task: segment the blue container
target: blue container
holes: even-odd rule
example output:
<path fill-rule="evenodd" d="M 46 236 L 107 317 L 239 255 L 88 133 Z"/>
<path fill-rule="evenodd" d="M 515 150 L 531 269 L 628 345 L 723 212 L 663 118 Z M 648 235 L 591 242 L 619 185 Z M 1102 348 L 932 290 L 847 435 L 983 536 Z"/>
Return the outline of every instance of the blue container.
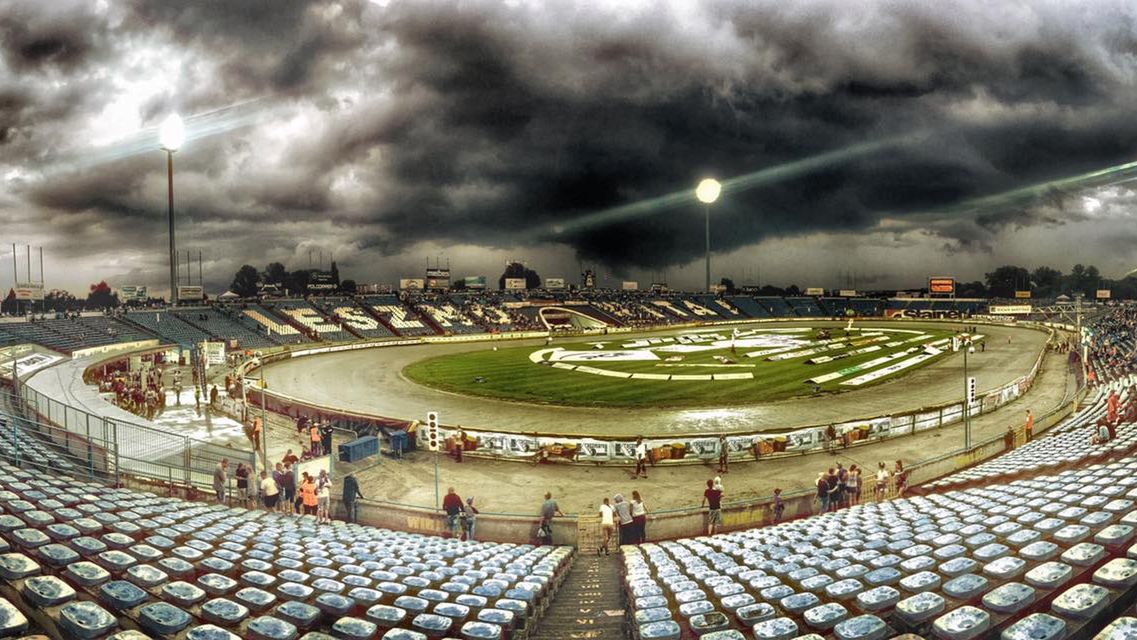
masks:
<path fill-rule="evenodd" d="M 370 456 L 378 454 L 379 448 L 379 441 L 377 437 L 373 436 L 365 436 L 344 444 L 339 445 L 339 460 L 342 462 L 355 462 Z"/>

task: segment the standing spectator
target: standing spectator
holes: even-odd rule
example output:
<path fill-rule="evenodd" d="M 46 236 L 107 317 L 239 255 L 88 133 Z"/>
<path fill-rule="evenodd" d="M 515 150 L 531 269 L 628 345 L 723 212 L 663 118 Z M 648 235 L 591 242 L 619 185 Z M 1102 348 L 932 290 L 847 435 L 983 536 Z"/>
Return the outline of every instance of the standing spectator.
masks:
<path fill-rule="evenodd" d="M 213 477 L 213 488 L 215 492 L 217 501 L 220 505 L 225 503 L 225 491 L 228 478 L 228 469 L 229 463 L 227 459 L 222 459 L 215 469 Z"/>
<path fill-rule="evenodd" d="M 211 385 L 209 397 L 211 406 L 216 407 L 219 394 L 217 385 Z"/>
<path fill-rule="evenodd" d="M 1015 447 L 1015 433 L 1012 425 L 1008 425 L 1007 429 L 1004 435 L 1004 447 L 1005 451 L 1012 451 Z"/>
<path fill-rule="evenodd" d="M 332 483 L 326 471 L 321 469 L 316 483 L 317 503 L 317 513 L 318 523 L 331 523 L 330 510 L 330 499 Z"/>
<path fill-rule="evenodd" d="M 646 468 L 647 456 L 647 447 L 641 436 L 637 438 L 634 452 L 636 463 L 635 472 L 633 479 L 638 478 L 641 473 L 646 480 L 647 476 Z"/>
<path fill-rule="evenodd" d="M 621 494 L 615 494 L 613 499 L 615 512 L 618 520 L 618 541 L 621 546 L 632 543 L 632 532 L 633 518 L 631 514 L 631 506 Z"/>
<path fill-rule="evenodd" d="M 349 474 L 344 478 L 343 487 L 343 502 L 345 507 L 347 522 L 352 523 L 356 522 L 356 498 L 362 499 L 364 497 L 360 491 L 358 482 L 353 474 Z"/>
<path fill-rule="evenodd" d="M 453 446 L 453 454 L 456 463 L 462 463 L 463 452 L 465 445 L 466 434 L 460 425 L 459 427 L 458 425 Z"/>
<path fill-rule="evenodd" d="M 310 456 L 314 458 L 319 456 L 321 447 L 321 441 L 320 426 L 318 422 L 312 422 L 309 433 L 309 437 L 310 449 L 309 447 Z"/>
<path fill-rule="evenodd" d="M 303 472 L 303 479 L 299 488 L 300 498 L 303 505 L 303 509 L 304 515 L 317 515 L 318 500 L 317 490 L 314 482 L 312 478 L 307 472 Z"/>
<path fill-rule="evenodd" d="M 296 511 L 296 478 L 292 464 L 286 464 L 282 476 L 282 493 L 285 505 L 284 508 L 288 514 Z"/>
<path fill-rule="evenodd" d="M 469 496 L 466 501 L 465 513 L 463 518 L 464 534 L 464 539 L 468 541 L 474 541 L 474 537 L 476 525 L 476 517 L 479 513 L 478 509 L 474 506 L 474 496 Z"/>
<path fill-rule="evenodd" d="M 895 462 L 895 467 L 893 473 L 895 481 L 897 494 L 897 498 L 903 498 L 907 487 L 908 473 L 904 468 L 902 460 L 898 459 Z"/>
<path fill-rule="evenodd" d="M 326 422 L 321 425 L 320 431 L 321 445 L 323 455 L 332 455 L 332 445 L 333 427 L 330 422 Z"/>
<path fill-rule="evenodd" d="M 609 545 L 615 525 L 614 515 L 615 513 L 613 508 L 610 504 L 609 500 L 606 496 L 599 508 L 601 532 L 602 539 L 598 549 L 598 556 L 602 551 L 605 556 L 609 555 Z"/>
<path fill-rule="evenodd" d="M 635 543 L 640 544 L 646 543 L 646 519 L 647 511 L 638 491 L 633 490 L 632 495 L 631 511 L 633 520 L 633 530 L 636 538 Z"/>
<path fill-rule="evenodd" d="M 451 538 L 458 538 L 460 535 L 461 524 L 460 519 L 463 509 L 463 504 L 461 499 L 453 487 L 449 487 L 447 493 L 442 502 L 442 506 L 447 516 L 447 527 Z"/>
<path fill-rule="evenodd" d="M 859 503 L 860 491 L 860 473 L 859 468 L 856 464 L 852 464 L 846 474 L 844 495 L 846 505 L 852 506 Z"/>
<path fill-rule="evenodd" d="M 831 424 L 824 429 L 824 444 L 825 450 L 833 455 L 837 455 L 833 448 L 833 442 L 836 438 L 836 434 L 834 426 Z"/>
<path fill-rule="evenodd" d="M 718 526 L 722 524 L 721 507 L 721 498 L 723 492 L 720 485 L 716 485 L 713 480 L 707 480 L 707 488 L 704 492 L 702 505 L 708 509 L 706 532 L 708 536 L 714 535 Z"/>
<path fill-rule="evenodd" d="M 819 503 L 819 513 L 825 513 L 828 509 L 829 492 L 828 489 L 827 474 L 823 471 L 818 473 L 818 477 L 816 483 L 816 496 Z"/>
<path fill-rule="evenodd" d="M 728 465 L 729 451 L 725 434 L 720 434 L 719 439 L 719 464 L 718 473 L 728 473 Z"/>
<path fill-rule="evenodd" d="M 250 495 L 249 484 L 250 469 L 240 462 L 235 472 L 238 494 L 238 499 L 241 505 L 247 508 Z"/>
<path fill-rule="evenodd" d="M 260 416 L 255 416 L 253 420 L 252 435 L 253 452 L 259 452 L 261 449 L 261 440 L 263 429 L 263 422 Z"/>
<path fill-rule="evenodd" d="M 276 509 L 279 496 L 279 489 L 276 482 L 266 471 L 262 471 L 260 484 L 261 486 L 261 495 L 265 509 L 271 512 Z"/>
<path fill-rule="evenodd" d="M 826 477 L 828 496 L 828 507 L 830 511 L 835 511 L 839 509 L 841 500 L 842 486 L 834 469 L 830 468 Z"/>
<path fill-rule="evenodd" d="M 293 453 L 292 449 L 287 449 L 285 456 L 282 458 L 281 463 L 287 466 L 295 465 L 300 459 Z"/>
<path fill-rule="evenodd" d="M 888 489 L 889 479 L 889 475 L 884 462 L 878 462 L 878 470 L 876 474 L 874 490 L 875 498 L 877 502 L 882 501 L 886 496 Z"/>
<path fill-rule="evenodd" d="M 774 488 L 773 512 L 774 524 L 780 523 L 784 514 L 785 506 L 784 500 L 781 498 L 782 488 Z"/>
<path fill-rule="evenodd" d="M 846 485 L 848 477 L 848 471 L 844 468 L 842 463 L 838 461 L 837 464 L 837 475 L 838 485 L 837 489 L 838 505 L 841 509 L 847 506 L 849 498 L 848 493 L 846 490 Z"/>
<path fill-rule="evenodd" d="M 1024 430 L 1025 442 L 1028 443 L 1032 441 L 1033 435 L 1034 419 L 1031 410 L 1026 410 L 1026 420 Z"/>
<path fill-rule="evenodd" d="M 552 521 L 555 516 L 564 516 L 555 500 L 553 500 L 551 492 L 546 492 L 545 499 L 540 509 L 541 520 L 538 537 L 542 544 L 553 544 L 552 525 Z M 539 535 L 543 532 L 544 536 Z"/>
<path fill-rule="evenodd" d="M 272 474 L 272 478 L 277 489 L 278 497 L 276 506 L 278 510 L 283 510 L 283 489 L 284 477 L 283 464 L 277 463 Z"/>

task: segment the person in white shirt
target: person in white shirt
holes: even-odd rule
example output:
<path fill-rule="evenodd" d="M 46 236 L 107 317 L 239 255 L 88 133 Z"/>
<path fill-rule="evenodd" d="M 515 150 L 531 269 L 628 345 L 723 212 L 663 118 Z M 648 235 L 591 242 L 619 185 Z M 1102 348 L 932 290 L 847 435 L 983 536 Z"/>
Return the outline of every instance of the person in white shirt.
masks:
<path fill-rule="evenodd" d="M 599 508 L 601 523 L 602 542 L 598 549 L 598 556 L 602 550 L 604 555 L 609 555 L 609 543 L 614 531 L 614 512 L 613 508 L 610 504 L 608 498 L 604 498 L 602 503 Z"/>
<path fill-rule="evenodd" d="M 267 472 L 262 471 L 261 474 L 260 486 L 265 508 L 270 512 L 275 510 L 277 503 L 279 490 L 273 477 L 269 476 Z"/>
<path fill-rule="evenodd" d="M 883 499 L 887 493 L 890 477 L 884 463 L 880 462 L 878 465 L 878 471 L 876 475 L 876 481 L 875 488 L 876 500 L 879 501 Z"/>
<path fill-rule="evenodd" d="M 331 523 L 330 510 L 331 481 L 325 470 L 321 470 L 317 482 L 317 511 L 318 523 Z"/>
<path fill-rule="evenodd" d="M 638 437 L 635 446 L 635 454 L 636 464 L 634 478 L 638 478 L 641 473 L 646 480 L 647 476 L 646 470 L 647 452 L 647 446 L 642 437 Z"/>

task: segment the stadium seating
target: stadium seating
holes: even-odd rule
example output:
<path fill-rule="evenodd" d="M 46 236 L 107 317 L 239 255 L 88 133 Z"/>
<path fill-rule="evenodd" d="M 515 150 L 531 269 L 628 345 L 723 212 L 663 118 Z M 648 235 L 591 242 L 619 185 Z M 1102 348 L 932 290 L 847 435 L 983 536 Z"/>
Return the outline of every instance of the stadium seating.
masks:
<path fill-rule="evenodd" d="M 546 606 L 573 558 L 570 548 L 470 542 L 349 525 L 318 526 L 313 519 L 189 502 L 84 482 L 71 477 L 36 474 L 0 462 L 0 579 L 6 599 L 0 599 L 0 636 L 18 635 L 36 625 L 68 638 L 97 638 L 121 629 L 138 628 L 151 637 L 220 638 L 296 638 L 305 631 L 343 638 L 521 638 Z"/>
<path fill-rule="evenodd" d="M 241 310 L 237 316 L 237 320 L 262 331 L 282 343 L 299 343 L 308 342 L 313 340 L 283 318 L 278 317 L 262 305 L 252 304 Z"/>
<path fill-rule="evenodd" d="M 770 317 L 770 313 L 769 309 L 756 302 L 754 298 L 747 296 L 731 296 L 726 298 L 732 305 L 751 318 L 766 318 Z"/>
<path fill-rule="evenodd" d="M 350 331 L 364 338 L 382 338 L 391 337 L 395 334 L 365 311 L 358 306 L 350 299 L 328 299 L 316 304 L 329 315 L 338 319 Z"/>
<path fill-rule="evenodd" d="M 829 314 L 823 311 L 814 298 L 806 297 L 789 297 L 784 300 L 793 310 L 799 317 L 815 318 L 828 316 Z"/>
<path fill-rule="evenodd" d="M 273 309 L 282 317 L 306 328 L 309 334 L 314 334 L 322 340 L 335 341 L 347 341 L 355 339 L 357 336 L 346 330 L 336 321 L 329 320 L 319 309 L 303 300 L 281 300 L 275 302 Z"/>
<path fill-rule="evenodd" d="M 759 304 L 766 308 L 770 317 L 779 318 L 798 317 L 792 308 L 783 298 L 769 297 L 759 297 L 753 299 Z"/>
<path fill-rule="evenodd" d="M 362 300 L 369 311 L 401 336 L 419 336 L 434 335 L 435 331 L 414 311 L 404 306 L 396 296 L 378 296 Z"/>
<path fill-rule="evenodd" d="M 181 310 L 172 313 L 180 320 L 214 337 L 227 341 L 236 341 L 238 348 L 262 348 L 274 346 L 281 343 L 256 326 L 251 327 L 236 320 L 232 311 L 219 307 L 209 308 Z"/>
<path fill-rule="evenodd" d="M 165 311 L 137 311 L 124 314 L 124 319 L 160 336 L 168 342 L 187 347 L 193 346 L 216 337 L 203 330 L 184 321 L 176 314 Z"/>
<path fill-rule="evenodd" d="M 0 331 L 14 338 L 13 342 L 29 342 L 39 344 L 66 353 L 81 349 L 118 343 L 150 339 L 156 337 L 138 327 L 107 316 L 84 316 L 76 318 L 43 320 L 34 322 L 17 322 L 0 325 Z"/>
<path fill-rule="evenodd" d="M 460 309 L 446 299 L 434 300 L 422 299 L 414 306 L 421 316 L 428 316 L 442 331 L 454 334 L 475 334 L 484 332 L 484 328 L 472 320 Z"/>

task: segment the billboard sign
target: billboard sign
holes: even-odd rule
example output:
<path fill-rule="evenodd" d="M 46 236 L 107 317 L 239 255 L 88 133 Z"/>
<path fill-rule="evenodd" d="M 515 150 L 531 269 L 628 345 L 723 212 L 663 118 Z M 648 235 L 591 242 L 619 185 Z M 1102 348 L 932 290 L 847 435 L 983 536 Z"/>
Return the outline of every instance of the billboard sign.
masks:
<path fill-rule="evenodd" d="M 42 301 L 44 298 L 44 288 L 42 283 L 18 283 L 14 291 L 16 300 L 35 301 Z"/>
<path fill-rule="evenodd" d="M 1028 304 L 1024 305 L 989 305 L 989 313 L 996 315 L 1020 315 L 1032 313 L 1032 306 Z"/>
<path fill-rule="evenodd" d="M 1031 299 L 1031 291 L 1027 290 L 1015 290 L 1015 299 Z"/>
<path fill-rule="evenodd" d="M 638 290 L 638 282 L 634 281 L 622 281 L 622 290 L 627 291 L 634 291 Z"/>
<path fill-rule="evenodd" d="M 824 296 L 824 289 L 819 287 L 809 287 L 805 289 L 805 295 L 810 296 Z"/>
<path fill-rule="evenodd" d="M 1111 299 L 1111 289 L 1097 289 L 1096 292 L 1096 299 Z"/>
<path fill-rule="evenodd" d="M 447 291 L 450 287 L 450 268 L 427 268 L 425 274 L 425 287 L 430 290 L 441 291 Z"/>
<path fill-rule="evenodd" d="M 226 347 L 224 342 L 216 341 L 204 341 L 198 345 L 203 358 L 208 366 L 223 365 L 226 363 Z"/>
<path fill-rule="evenodd" d="M 930 294 L 937 295 L 954 295 L 956 283 L 954 277 L 944 277 L 930 277 L 928 281 L 928 290 Z"/>
<path fill-rule="evenodd" d="M 119 296 L 121 300 L 125 302 L 130 301 L 145 301 L 148 297 L 148 290 L 147 286 L 137 286 L 130 285 L 126 286 L 122 286 L 119 291 Z"/>
<path fill-rule="evenodd" d="M 659 282 L 652 282 L 650 291 L 660 293 L 665 293 L 669 291 L 667 283 Z"/>
<path fill-rule="evenodd" d="M 420 291 L 424 289 L 424 280 L 421 278 L 403 278 L 399 280 L 399 290 L 405 290 Z"/>
<path fill-rule="evenodd" d="M 504 278 L 504 290 L 526 290 L 526 282 L 525 278 Z"/>
<path fill-rule="evenodd" d="M 595 287 L 595 274 L 591 269 L 587 269 L 582 275 L 582 284 L 583 288 L 587 289 L 591 289 Z"/>
<path fill-rule="evenodd" d="M 485 290 L 487 287 L 487 281 L 486 276 L 466 276 L 463 281 L 466 289 L 481 290 Z"/>
<path fill-rule="evenodd" d="M 178 301 L 202 300 L 204 296 L 203 286 L 198 285 L 181 285 L 177 287 Z"/>
<path fill-rule="evenodd" d="M 564 278 L 545 278 L 545 288 L 550 290 L 555 289 L 565 289 L 565 282 Z"/>
<path fill-rule="evenodd" d="M 334 279 L 330 271 L 312 271 L 307 288 L 311 291 L 331 291 L 335 290 L 336 286 Z"/>
<path fill-rule="evenodd" d="M 839 290 L 839 297 L 857 297 L 858 295 L 857 291 L 853 289 L 843 289 Z"/>

